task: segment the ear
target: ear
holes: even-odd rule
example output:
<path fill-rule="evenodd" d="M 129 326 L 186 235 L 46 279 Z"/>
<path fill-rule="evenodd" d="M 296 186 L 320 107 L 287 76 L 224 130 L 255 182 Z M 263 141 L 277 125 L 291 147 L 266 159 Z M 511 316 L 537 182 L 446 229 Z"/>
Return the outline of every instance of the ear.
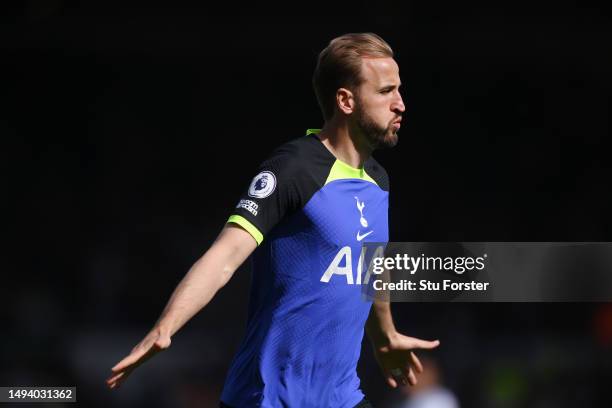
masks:
<path fill-rule="evenodd" d="M 355 99 L 353 93 L 349 90 L 345 88 L 339 88 L 336 93 L 336 100 L 337 106 L 340 111 L 346 115 L 353 113 L 355 106 Z"/>

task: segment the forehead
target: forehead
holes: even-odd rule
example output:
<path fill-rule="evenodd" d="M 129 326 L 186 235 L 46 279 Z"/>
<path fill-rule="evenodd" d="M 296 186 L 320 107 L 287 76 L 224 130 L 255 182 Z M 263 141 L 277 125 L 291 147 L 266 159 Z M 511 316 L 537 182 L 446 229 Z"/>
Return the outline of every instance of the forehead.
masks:
<path fill-rule="evenodd" d="M 362 58 L 361 73 L 364 83 L 368 83 L 375 86 L 398 85 L 400 81 L 399 74 L 399 67 L 393 58 Z"/>

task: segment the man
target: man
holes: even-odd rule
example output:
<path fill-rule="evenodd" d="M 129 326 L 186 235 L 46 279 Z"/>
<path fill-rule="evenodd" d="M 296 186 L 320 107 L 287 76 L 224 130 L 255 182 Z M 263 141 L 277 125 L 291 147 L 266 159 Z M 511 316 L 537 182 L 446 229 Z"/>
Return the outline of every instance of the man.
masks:
<path fill-rule="evenodd" d="M 402 335 L 395 330 L 388 303 L 364 301 L 360 288 L 361 278 L 357 271 L 363 242 L 387 242 L 388 180 L 386 172 L 370 155 L 375 148 L 395 146 L 402 115 L 405 109 L 399 90 L 400 85 L 399 70 L 389 45 L 374 33 L 344 35 L 333 40 L 320 54 L 313 78 L 313 85 L 326 122 L 322 130 L 308 130 L 307 135 L 281 146 L 264 162 L 213 245 L 193 266 L 178 286 L 151 332 L 116 366 L 107 382 L 110 388 L 118 387 L 134 369 L 156 353 L 168 347 L 172 335 L 208 302 L 253 251 L 253 276 L 246 334 L 229 372 L 221 398 L 221 407 L 369 407 L 360 389 L 356 369 L 365 325 L 377 359 L 390 386 L 415 384 L 422 367 L 412 350 L 438 347 L 438 341 L 426 341 Z"/>

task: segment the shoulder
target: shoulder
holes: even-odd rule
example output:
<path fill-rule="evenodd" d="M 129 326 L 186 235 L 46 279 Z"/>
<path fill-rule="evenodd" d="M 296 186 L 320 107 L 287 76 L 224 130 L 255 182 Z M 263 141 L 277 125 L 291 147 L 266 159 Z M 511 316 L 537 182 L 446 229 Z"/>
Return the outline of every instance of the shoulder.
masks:
<path fill-rule="evenodd" d="M 261 166 L 262 170 L 267 169 L 277 172 L 280 178 L 293 180 L 307 178 L 322 179 L 324 180 L 334 162 L 334 159 L 324 146 L 314 136 L 302 136 L 283 144 L 274 150 L 265 160 Z"/>
<path fill-rule="evenodd" d="M 378 185 L 382 190 L 389 191 L 390 186 L 388 174 L 384 167 L 375 159 L 371 156 L 364 164 L 364 168 L 366 172 Z"/>

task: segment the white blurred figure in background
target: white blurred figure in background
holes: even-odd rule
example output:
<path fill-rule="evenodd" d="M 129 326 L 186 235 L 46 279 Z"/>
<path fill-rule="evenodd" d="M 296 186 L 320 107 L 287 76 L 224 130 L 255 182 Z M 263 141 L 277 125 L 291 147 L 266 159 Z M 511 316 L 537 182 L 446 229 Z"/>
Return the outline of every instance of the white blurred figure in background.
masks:
<path fill-rule="evenodd" d="M 424 370 L 418 379 L 418 383 L 413 386 L 407 386 L 401 387 L 402 400 L 393 406 L 397 408 L 459 408 L 458 400 L 452 391 L 442 385 L 440 369 L 435 361 L 429 357 L 423 356 L 421 360 Z"/>

